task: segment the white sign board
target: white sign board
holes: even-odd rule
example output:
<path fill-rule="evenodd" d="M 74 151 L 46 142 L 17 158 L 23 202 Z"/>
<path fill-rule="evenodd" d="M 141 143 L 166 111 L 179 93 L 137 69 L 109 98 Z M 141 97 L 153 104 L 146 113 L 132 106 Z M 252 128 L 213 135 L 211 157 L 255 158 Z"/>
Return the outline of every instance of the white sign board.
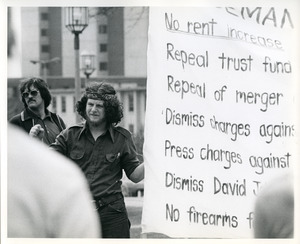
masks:
<path fill-rule="evenodd" d="M 292 8 L 279 7 L 207 8 L 164 8 L 150 7 L 149 28 L 147 100 L 144 153 L 145 163 L 145 191 L 142 224 L 143 233 L 158 232 L 172 237 L 193 238 L 251 238 L 253 234 L 254 203 L 257 195 L 267 181 L 280 174 L 291 169 L 296 161 L 295 147 L 297 126 L 296 121 L 296 64 L 295 53 L 299 52 L 295 43 L 297 38 L 296 15 Z"/>

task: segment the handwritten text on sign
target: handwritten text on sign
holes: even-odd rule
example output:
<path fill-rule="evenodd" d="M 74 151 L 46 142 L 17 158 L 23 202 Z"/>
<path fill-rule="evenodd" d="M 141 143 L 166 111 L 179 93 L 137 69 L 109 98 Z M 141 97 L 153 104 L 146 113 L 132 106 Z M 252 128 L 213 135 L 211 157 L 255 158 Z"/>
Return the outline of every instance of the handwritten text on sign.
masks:
<path fill-rule="evenodd" d="M 295 29 L 291 9 L 269 8 L 178 8 L 150 8 L 147 93 L 148 93 L 144 152 L 146 171 L 143 216 L 143 232 L 157 232 L 173 237 L 198 237 L 219 238 L 252 237 L 253 207 L 257 195 L 266 182 L 276 175 L 291 168 L 295 160 L 290 146 L 295 140 L 296 125 L 291 116 L 294 107 L 293 52 L 290 39 Z"/>

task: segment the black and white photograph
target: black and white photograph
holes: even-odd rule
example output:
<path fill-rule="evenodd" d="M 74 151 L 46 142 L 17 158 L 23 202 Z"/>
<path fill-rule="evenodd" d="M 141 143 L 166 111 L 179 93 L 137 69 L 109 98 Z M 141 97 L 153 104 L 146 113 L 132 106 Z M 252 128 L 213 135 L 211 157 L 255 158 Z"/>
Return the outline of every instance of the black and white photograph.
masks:
<path fill-rule="evenodd" d="M 8 54 L 0 59 L 4 66 L 1 87 L 1 110 L 4 116 L 1 120 L 1 242 L 10 244 L 54 241 L 60 243 L 84 242 L 89 243 L 136 241 L 140 243 L 152 241 L 165 243 L 170 241 L 208 243 L 299 243 L 299 144 L 300 78 L 299 74 L 300 36 L 300 4 L 296 0 L 259 2 L 215 1 L 160 2 L 140 1 L 111 1 L 39 2 L 35 0 L 6 0 L 1 3 L 1 18 L 5 25 L 1 32 L 1 49 Z"/>

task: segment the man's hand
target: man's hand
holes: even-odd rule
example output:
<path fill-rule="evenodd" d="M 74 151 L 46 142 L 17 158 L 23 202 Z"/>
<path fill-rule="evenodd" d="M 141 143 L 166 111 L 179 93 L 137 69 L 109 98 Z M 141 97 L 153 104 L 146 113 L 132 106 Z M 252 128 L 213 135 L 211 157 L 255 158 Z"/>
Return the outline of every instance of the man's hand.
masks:
<path fill-rule="evenodd" d="M 36 124 L 38 125 L 33 126 L 30 131 L 29 134 L 30 137 L 37 138 L 41 141 L 44 136 L 44 130 L 40 124 Z"/>

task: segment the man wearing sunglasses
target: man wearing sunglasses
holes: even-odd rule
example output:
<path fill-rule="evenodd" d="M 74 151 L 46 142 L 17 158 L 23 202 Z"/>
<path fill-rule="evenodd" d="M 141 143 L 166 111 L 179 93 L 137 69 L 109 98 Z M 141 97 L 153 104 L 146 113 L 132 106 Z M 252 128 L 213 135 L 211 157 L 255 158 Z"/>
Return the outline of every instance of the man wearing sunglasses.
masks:
<path fill-rule="evenodd" d="M 38 138 L 48 145 L 54 142 L 56 137 L 62 130 L 66 128 L 64 121 L 56 114 L 49 111 L 47 108 L 50 104 L 52 99 L 47 83 L 43 80 L 39 78 L 27 78 L 29 79 L 22 80 L 19 87 L 20 92 L 24 106 L 24 110 L 19 114 L 14 116 L 10 121 L 13 124 L 18 126 L 22 128 L 32 137 Z"/>

